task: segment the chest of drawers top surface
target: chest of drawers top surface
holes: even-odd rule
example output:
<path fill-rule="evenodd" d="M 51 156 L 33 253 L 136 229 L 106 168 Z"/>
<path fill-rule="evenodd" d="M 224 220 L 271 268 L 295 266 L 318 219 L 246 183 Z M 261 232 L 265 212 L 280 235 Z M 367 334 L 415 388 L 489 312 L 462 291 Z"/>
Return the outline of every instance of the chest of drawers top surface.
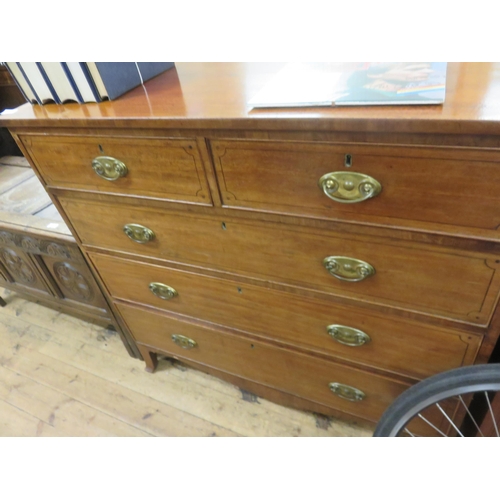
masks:
<path fill-rule="evenodd" d="M 185 128 L 275 130 L 355 131 L 376 133 L 387 132 L 434 134 L 480 134 L 500 132 L 500 63 L 449 63 L 447 75 L 446 100 L 442 106 L 401 106 L 289 108 L 280 110 L 252 109 L 247 103 L 284 65 L 279 63 L 176 63 L 176 68 L 168 71 L 114 101 L 97 104 L 77 105 L 79 104 L 36 106 L 26 104 L 17 109 L 15 113 L 0 117 L 1 126 L 86 127 L 153 127 Z"/>

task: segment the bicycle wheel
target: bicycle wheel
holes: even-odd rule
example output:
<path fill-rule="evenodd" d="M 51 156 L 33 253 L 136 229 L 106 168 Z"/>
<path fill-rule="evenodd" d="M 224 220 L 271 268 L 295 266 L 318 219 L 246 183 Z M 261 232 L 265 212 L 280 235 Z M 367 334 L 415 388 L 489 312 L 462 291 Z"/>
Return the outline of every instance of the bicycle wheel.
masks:
<path fill-rule="evenodd" d="M 399 396 L 383 414 L 374 432 L 374 437 L 392 437 L 405 435 L 412 436 L 429 435 L 458 436 L 485 435 L 484 429 L 488 429 L 486 434 L 498 435 L 498 427 L 495 407 L 500 411 L 500 396 L 495 399 L 496 392 L 500 391 L 500 364 L 477 365 L 458 368 L 430 377 L 416 384 Z M 433 431 L 428 434 L 415 433 L 412 429 L 428 426 Z M 440 422 L 428 421 L 431 413 L 440 417 Z"/>

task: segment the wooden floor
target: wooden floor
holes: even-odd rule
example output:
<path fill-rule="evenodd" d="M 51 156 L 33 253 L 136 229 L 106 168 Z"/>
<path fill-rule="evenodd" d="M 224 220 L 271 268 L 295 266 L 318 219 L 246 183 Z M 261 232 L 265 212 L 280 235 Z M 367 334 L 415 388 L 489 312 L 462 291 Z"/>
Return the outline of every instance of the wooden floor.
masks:
<path fill-rule="evenodd" d="M 24 300 L 13 292 L 0 288 L 0 294 L 8 304 L 0 310 L 0 436 L 322 436 L 371 436 L 372 428 L 285 408 L 240 391 L 237 387 L 176 363 L 162 359 L 155 374 L 145 373 L 143 362 L 130 358 L 116 333 Z"/>

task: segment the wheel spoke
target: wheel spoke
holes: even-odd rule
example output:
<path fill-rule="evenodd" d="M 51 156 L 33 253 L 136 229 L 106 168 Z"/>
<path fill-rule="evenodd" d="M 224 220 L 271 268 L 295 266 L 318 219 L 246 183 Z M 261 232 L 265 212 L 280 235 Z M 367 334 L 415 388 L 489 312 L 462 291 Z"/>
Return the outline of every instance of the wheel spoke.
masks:
<path fill-rule="evenodd" d="M 441 407 L 438 402 L 436 405 L 441 412 L 445 417 L 458 433 L 461 437 L 464 437 L 464 435 L 463 435 L 455 424 Z"/>
<path fill-rule="evenodd" d="M 500 437 L 498 429 L 496 422 L 494 413 L 493 412 L 489 398 L 488 394 L 486 391 L 484 392 L 491 416 L 492 420 L 496 433 L 497 437 Z"/>
<path fill-rule="evenodd" d="M 419 417 L 423 420 L 430 426 L 434 429 L 444 437 L 449 437 L 445 434 L 435 426 L 419 413 L 418 412 L 418 417 Z"/>
<path fill-rule="evenodd" d="M 481 436 L 484 437 L 484 435 L 481 430 L 476 421 L 472 415 L 468 407 L 463 400 L 461 395 L 458 396 L 458 397 L 469 416 Z"/>

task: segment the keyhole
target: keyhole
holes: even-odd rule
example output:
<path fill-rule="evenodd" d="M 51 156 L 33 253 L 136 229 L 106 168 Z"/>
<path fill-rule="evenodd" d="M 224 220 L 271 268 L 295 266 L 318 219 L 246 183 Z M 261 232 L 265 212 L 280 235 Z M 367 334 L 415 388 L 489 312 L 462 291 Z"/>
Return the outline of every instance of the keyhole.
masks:
<path fill-rule="evenodd" d="M 100 143 L 98 146 L 101 153 L 104 153 L 104 151 Z"/>
<path fill-rule="evenodd" d="M 223 230 L 227 230 L 227 228 L 225 222 L 222 222 L 221 226 Z"/>
<path fill-rule="evenodd" d="M 348 154 L 346 154 L 345 157 L 345 166 L 346 168 L 350 168 L 352 165 L 352 155 Z"/>

